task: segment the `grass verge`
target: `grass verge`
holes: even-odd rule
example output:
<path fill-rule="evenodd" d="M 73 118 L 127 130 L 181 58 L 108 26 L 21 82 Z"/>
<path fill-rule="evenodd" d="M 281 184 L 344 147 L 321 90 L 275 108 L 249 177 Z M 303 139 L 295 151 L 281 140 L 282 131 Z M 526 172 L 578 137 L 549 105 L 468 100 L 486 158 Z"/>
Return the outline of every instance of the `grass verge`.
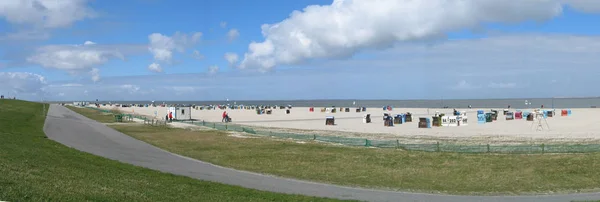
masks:
<path fill-rule="evenodd" d="M 128 135 L 175 153 L 220 165 L 237 169 L 307 180 L 345 185 L 421 192 L 441 192 L 453 194 L 470 194 L 477 195 L 546 193 L 590 191 L 600 187 L 600 172 L 596 171 L 600 163 L 600 153 L 577 154 L 511 155 L 419 152 L 398 150 L 335 146 L 316 143 L 298 143 L 291 141 L 281 141 L 265 138 L 245 138 L 235 137 L 221 131 L 193 131 L 181 129 L 152 127 L 141 125 L 113 125 L 112 127 Z"/>
<path fill-rule="evenodd" d="M 0 201 L 335 201 L 333 200 L 295 195 L 279 194 L 197 180 L 191 178 L 173 175 L 118 162 L 71 149 L 46 138 L 42 128 L 44 123 L 45 117 L 42 104 L 13 100 L 0 100 L 0 174 Z"/>
<path fill-rule="evenodd" d="M 69 106 L 66 107 L 73 111 L 92 119 L 102 123 L 114 123 L 115 119 L 114 115 L 118 113 L 120 112 L 117 110 L 110 110 L 111 113 L 106 113 L 96 110 L 92 110 L 85 108 Z"/>

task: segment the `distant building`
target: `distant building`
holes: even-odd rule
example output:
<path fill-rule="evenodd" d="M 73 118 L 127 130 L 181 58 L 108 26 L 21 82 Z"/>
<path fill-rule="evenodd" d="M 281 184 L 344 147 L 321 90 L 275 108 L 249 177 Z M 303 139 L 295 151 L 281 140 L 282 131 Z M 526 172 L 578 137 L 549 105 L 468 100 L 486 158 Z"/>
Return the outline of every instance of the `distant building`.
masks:
<path fill-rule="evenodd" d="M 89 102 L 73 102 L 73 105 L 76 106 L 85 106 L 89 105 Z"/>
<path fill-rule="evenodd" d="M 192 119 L 191 114 L 192 108 L 190 107 L 169 107 L 167 110 L 167 114 L 172 113 L 174 121 L 175 120 L 190 120 Z"/>

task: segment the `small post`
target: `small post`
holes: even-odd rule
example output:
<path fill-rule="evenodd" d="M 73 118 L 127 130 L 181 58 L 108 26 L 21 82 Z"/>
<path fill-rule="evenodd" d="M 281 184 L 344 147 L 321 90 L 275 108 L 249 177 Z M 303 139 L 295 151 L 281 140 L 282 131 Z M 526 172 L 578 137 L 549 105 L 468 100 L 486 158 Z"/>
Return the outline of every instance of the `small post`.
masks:
<path fill-rule="evenodd" d="M 437 152 L 440 152 L 440 149 L 439 142 L 436 142 L 436 145 L 437 149 L 436 147 Z"/>
<path fill-rule="evenodd" d="M 399 147 L 399 140 L 396 140 L 396 149 L 399 149 L 400 145 Z"/>
<path fill-rule="evenodd" d="M 542 154 L 546 153 L 545 152 L 545 144 L 543 144 L 541 145 L 542 149 Z"/>
<path fill-rule="evenodd" d="M 213 128 L 216 128 L 216 123 L 213 123 Z"/>
<path fill-rule="evenodd" d="M 228 125 L 226 124 L 225 126 L 225 130 L 228 130 Z"/>
<path fill-rule="evenodd" d="M 487 153 L 490 153 L 490 146 L 491 145 L 487 144 Z"/>
<path fill-rule="evenodd" d="M 202 124 L 204 127 L 205 125 L 205 121 L 203 119 Z"/>
<path fill-rule="evenodd" d="M 313 140 L 316 140 L 316 136 L 317 135 L 313 134 Z"/>

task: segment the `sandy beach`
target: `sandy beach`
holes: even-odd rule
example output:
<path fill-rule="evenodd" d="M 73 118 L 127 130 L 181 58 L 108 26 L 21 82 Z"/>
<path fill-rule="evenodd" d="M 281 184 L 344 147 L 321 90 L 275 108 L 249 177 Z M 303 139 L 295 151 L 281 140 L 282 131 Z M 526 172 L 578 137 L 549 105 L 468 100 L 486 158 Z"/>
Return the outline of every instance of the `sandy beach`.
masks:
<path fill-rule="evenodd" d="M 556 116 L 546 118 L 549 128 L 544 123 L 544 130 L 538 132 L 533 122 L 523 120 L 507 120 L 502 113 L 502 109 L 494 109 L 500 111 L 497 120 L 491 123 L 479 124 L 477 120 L 477 109 L 456 109 L 460 111 L 466 111 L 469 125 L 456 127 L 444 127 L 418 128 L 419 117 L 430 117 L 437 112 L 448 114 L 452 114 L 453 109 L 396 108 L 391 111 L 385 111 L 381 108 L 369 108 L 364 112 L 356 112 L 354 108 L 350 108 L 350 112 L 325 113 L 316 107 L 313 113 L 307 107 L 293 107 L 290 114 L 286 114 L 284 109 L 274 109 L 272 114 L 264 114 L 258 115 L 255 110 L 237 109 L 217 110 L 200 110 L 192 109 L 192 118 L 209 122 L 221 122 L 222 111 L 227 111 L 235 124 L 257 127 L 265 127 L 281 131 L 325 135 L 367 137 L 374 139 L 422 139 L 469 140 L 483 142 L 513 142 L 536 141 L 585 142 L 600 141 L 600 120 L 596 114 L 600 114 L 600 109 L 572 109 L 572 116 L 560 116 L 560 109 L 556 109 Z M 142 115 L 163 120 L 167 112 L 168 107 L 129 107 L 118 109 L 124 112 Z M 383 123 L 383 113 L 398 114 L 407 112 L 413 113 L 413 122 L 401 124 L 396 124 L 392 127 L 385 127 Z M 335 117 L 335 126 L 325 125 L 325 119 L 328 115 Z M 371 114 L 372 123 L 363 123 L 363 114 Z M 116 109 L 111 106 L 101 106 L 106 109 Z M 490 113 L 491 109 L 480 109 Z M 530 109 L 520 109 L 524 111 L 533 111 Z"/>

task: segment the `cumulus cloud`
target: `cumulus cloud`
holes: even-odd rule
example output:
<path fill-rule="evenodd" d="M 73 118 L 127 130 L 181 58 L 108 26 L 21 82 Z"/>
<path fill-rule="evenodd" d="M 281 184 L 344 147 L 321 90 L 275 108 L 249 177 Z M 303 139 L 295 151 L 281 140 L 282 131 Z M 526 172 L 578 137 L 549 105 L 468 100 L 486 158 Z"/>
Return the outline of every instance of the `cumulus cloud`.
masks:
<path fill-rule="evenodd" d="M 9 92 L 15 94 L 37 94 L 41 92 L 43 87 L 46 85 L 46 79 L 42 76 L 37 74 L 26 72 L 0 72 L 0 93 Z"/>
<path fill-rule="evenodd" d="M 82 72 L 91 71 L 93 78 L 99 78 L 98 71 L 93 71 L 94 68 L 104 64 L 112 59 L 116 59 L 125 60 L 125 54 L 133 54 L 142 51 L 142 46 L 130 45 L 99 45 L 91 41 L 87 41 L 83 44 L 75 45 L 49 45 L 40 47 L 35 50 L 35 53 L 26 58 L 27 62 L 40 65 L 44 67 L 66 71 L 72 74 L 77 74 Z"/>
<path fill-rule="evenodd" d="M 167 36 L 160 33 L 153 33 L 148 36 L 150 43 L 148 50 L 152 53 L 155 60 L 161 62 L 165 62 L 170 63 L 173 57 L 173 52 L 176 51 L 183 53 L 186 49 L 198 43 L 203 33 L 199 32 L 193 33 L 189 35 L 183 33 L 177 32 L 172 36 Z"/>
<path fill-rule="evenodd" d="M 236 40 L 240 35 L 239 31 L 236 29 L 232 29 L 228 31 L 227 36 L 227 37 L 230 42 Z"/>
<path fill-rule="evenodd" d="M 363 50 L 387 48 L 402 42 L 420 41 L 444 37 L 446 33 L 468 29 L 478 28 L 488 23 L 517 23 L 527 21 L 543 21 L 551 19 L 561 14 L 564 6 L 568 4 L 576 8 L 597 5 L 597 1 L 573 0 L 514 1 L 498 0 L 465 0 L 461 1 L 435 0 L 424 1 L 404 0 L 381 0 L 377 1 L 363 0 L 334 0 L 332 4 L 323 6 L 317 5 L 308 6 L 301 11 L 295 11 L 286 19 L 278 23 L 261 25 L 264 42 L 252 42 L 248 47 L 240 66 L 242 68 L 256 68 L 268 70 L 278 65 L 297 64 L 313 59 L 328 58 L 342 58 L 349 57 Z"/>
<path fill-rule="evenodd" d="M 219 67 L 217 65 L 213 65 L 208 68 L 208 73 L 211 74 L 215 74 L 219 71 Z"/>
<path fill-rule="evenodd" d="M 153 72 L 159 73 L 163 71 L 161 65 L 157 63 L 153 63 L 148 66 L 148 70 L 152 71 Z"/>
<path fill-rule="evenodd" d="M 0 17 L 3 17 L 8 22 L 13 24 L 28 25 L 44 28 L 53 28 L 66 27 L 72 25 L 74 22 L 94 17 L 96 15 L 93 9 L 92 9 L 87 5 L 88 1 L 86 0 L 22 0 L 4 0 L 0 2 Z"/>
<path fill-rule="evenodd" d="M 224 57 L 225 59 L 228 63 L 230 67 L 235 67 L 236 63 L 239 61 L 239 57 L 238 54 L 230 52 L 228 52 L 224 54 Z"/>
<path fill-rule="evenodd" d="M 113 58 L 124 59 L 124 55 L 120 51 L 107 47 L 96 47 L 96 45 L 90 45 L 88 41 L 87 45 L 54 45 L 44 46 L 37 49 L 35 54 L 27 58 L 27 61 L 33 63 L 38 64 L 44 67 L 57 69 L 61 70 L 72 71 L 87 70 L 92 68 L 92 67 L 106 63 L 109 59 Z"/>

